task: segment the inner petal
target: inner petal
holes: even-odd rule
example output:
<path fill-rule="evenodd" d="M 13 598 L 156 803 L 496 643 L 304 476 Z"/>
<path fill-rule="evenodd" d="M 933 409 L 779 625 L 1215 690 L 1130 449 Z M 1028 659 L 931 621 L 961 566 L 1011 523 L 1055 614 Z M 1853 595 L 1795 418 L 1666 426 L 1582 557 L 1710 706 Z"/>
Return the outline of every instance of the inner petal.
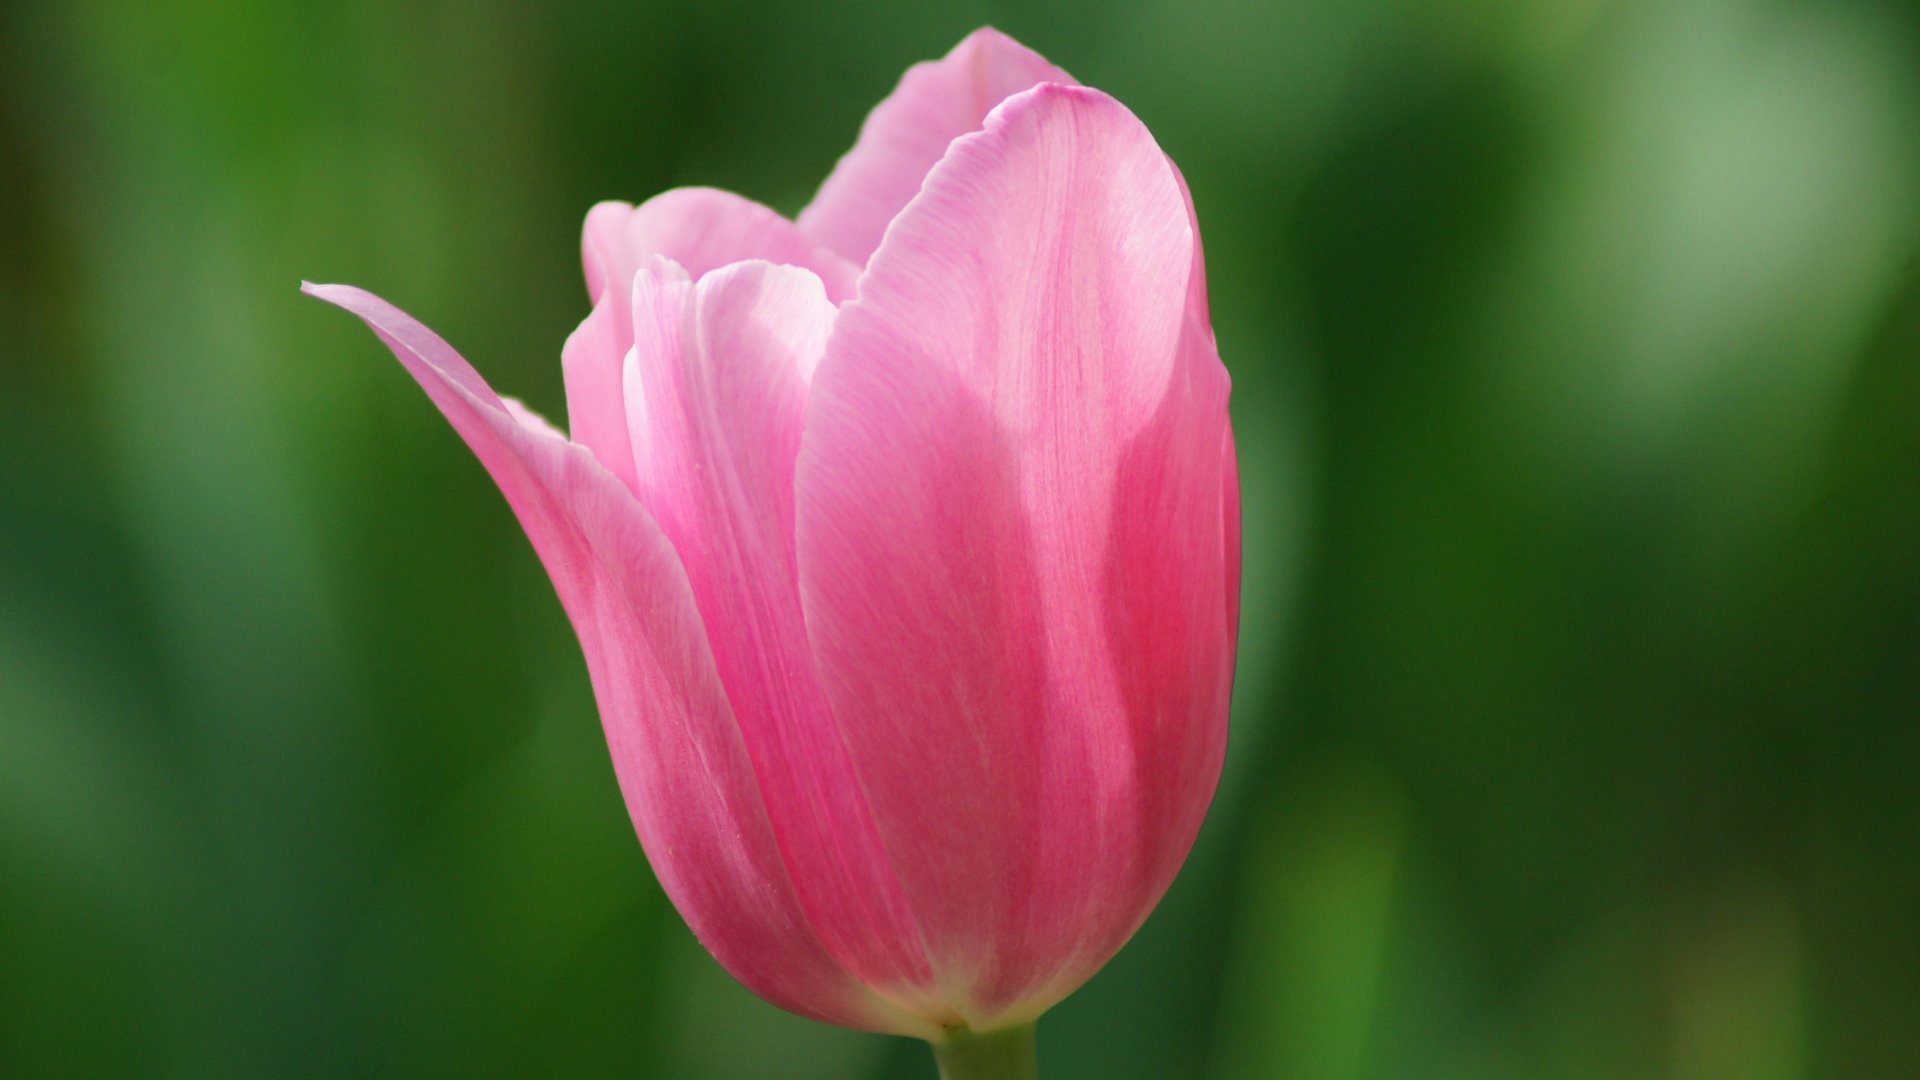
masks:
<path fill-rule="evenodd" d="M 636 341 L 625 370 L 629 425 L 636 434 L 634 469 L 643 504 L 654 514 L 686 566 L 693 592 L 802 906 L 831 954 L 864 982 L 916 1011 L 939 1008 L 924 950 L 819 682 L 800 607 L 794 536 L 794 471 L 810 378 L 836 314 L 818 278 L 804 270 L 761 262 L 731 264 L 698 279 L 661 258 L 640 272 L 634 288 Z"/>
<path fill-rule="evenodd" d="M 633 460 L 637 450 L 627 421 L 623 370 L 626 356 L 634 344 L 633 291 L 637 270 L 656 257 L 670 258 L 696 277 L 740 261 L 761 260 L 809 269 L 820 279 L 828 300 L 836 306 L 853 296 L 858 273 L 855 265 L 810 241 L 794 223 L 767 207 L 732 193 L 709 188 L 682 188 L 666 192 L 636 207 L 615 201 L 599 204 L 589 213 L 583 235 L 583 263 L 594 310 L 568 340 L 562 352 L 572 439 L 588 447 L 598 460 L 638 494 Z"/>

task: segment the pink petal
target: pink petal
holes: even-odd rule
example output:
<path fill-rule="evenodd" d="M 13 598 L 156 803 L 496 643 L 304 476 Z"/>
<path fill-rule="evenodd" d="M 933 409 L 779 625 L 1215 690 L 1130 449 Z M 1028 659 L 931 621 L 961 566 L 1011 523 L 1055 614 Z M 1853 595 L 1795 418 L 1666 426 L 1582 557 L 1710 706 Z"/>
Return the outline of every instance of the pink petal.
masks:
<path fill-rule="evenodd" d="M 626 238 L 635 210 L 630 204 L 609 200 L 597 204 L 589 210 L 583 229 L 582 253 L 589 298 L 597 302 L 611 285 L 624 298 L 643 253 L 635 250 Z"/>
<path fill-rule="evenodd" d="M 818 682 L 802 617 L 795 562 L 793 477 L 810 377 L 836 315 L 816 276 L 804 270 L 762 262 L 736 263 L 692 282 L 681 268 L 661 258 L 638 276 L 635 289 L 636 348 L 627 373 L 634 427 L 646 433 L 637 451 L 640 495 L 681 557 L 713 648 L 713 654 L 802 906 L 830 953 L 867 985 L 919 1008 L 937 1008 L 925 954 Z"/>
<path fill-rule="evenodd" d="M 1236 444 L 1230 426 L 1223 436 L 1222 456 L 1223 460 L 1222 523 L 1225 566 L 1227 570 L 1226 619 L 1232 642 L 1237 647 L 1240 612 L 1242 568 L 1242 514 Z"/>
<path fill-rule="evenodd" d="M 1008 99 L 977 134 L 957 140 L 875 252 L 858 300 L 844 308 L 814 379 L 796 484 L 801 592 L 822 680 L 943 988 L 973 1024 L 1032 1016 L 1082 982 L 1135 930 L 1183 860 L 1218 777 L 1231 677 L 1224 459 L 1227 382 L 1208 329 L 1188 308 L 1195 243 L 1181 186 L 1149 134 L 1125 108 L 1097 91 L 1046 85 Z"/>
<path fill-rule="evenodd" d="M 864 267 L 890 223 L 921 188 L 922 182 L 956 137 L 979 130 L 987 114 L 1005 98 L 1043 82 L 1073 85 L 1075 80 L 1031 50 L 996 30 L 984 27 L 970 35 L 942 59 L 910 67 L 895 90 L 866 119 L 854 148 L 840 160 L 812 203 L 798 216 L 800 227 L 816 241 Z"/>
<path fill-rule="evenodd" d="M 733 194 L 708 188 L 685 188 L 668 191 L 636 207 L 618 202 L 599 203 L 588 215 L 583 238 L 583 262 L 594 309 L 562 349 L 572 439 L 589 447 L 600 461 L 632 488 L 636 481 L 631 462 L 633 457 L 622 387 L 625 356 L 633 344 L 632 289 L 636 271 L 656 256 L 674 260 L 695 276 L 743 260 L 763 260 L 808 268 L 818 274 L 835 304 L 852 297 L 859 269 L 806 237 L 796 225 L 769 208 Z"/>
<path fill-rule="evenodd" d="M 715 957 L 752 990 L 792 1011 L 842 1024 L 925 1036 L 930 1026 L 868 993 L 829 957 L 797 906 L 748 757 L 717 674 L 685 574 L 665 537 L 627 490 L 588 453 L 524 411 L 501 401 L 471 367 L 431 331 L 371 294 L 344 285 L 304 286 L 305 291 L 361 316 L 402 361 L 494 477 L 533 542 L 580 637 L 620 783 L 640 838 L 665 890 Z"/>
<path fill-rule="evenodd" d="M 571 439 L 587 448 L 632 491 L 636 483 L 622 388 L 623 360 L 632 343 L 631 284 L 640 258 L 624 239 L 635 210 L 625 203 L 603 202 L 589 212 L 583 232 L 583 261 L 594 309 L 568 339 L 561 350 Z"/>
<path fill-rule="evenodd" d="M 1188 291 L 1188 311 L 1211 336 L 1212 332 L 1204 258 L 1197 212 L 1193 202 L 1190 189 L 1178 167 L 1169 159 L 1167 164 L 1180 188 L 1193 238 L 1193 262 Z"/>
<path fill-rule="evenodd" d="M 818 244 L 791 221 L 763 205 L 729 192 L 698 187 L 669 190 L 636 207 L 625 238 L 641 261 L 656 254 L 674 260 L 696 278 L 728 264 L 750 260 L 761 260 L 810 269 L 823 281 L 828 298 L 836 305 L 852 297 L 859 267 Z"/>

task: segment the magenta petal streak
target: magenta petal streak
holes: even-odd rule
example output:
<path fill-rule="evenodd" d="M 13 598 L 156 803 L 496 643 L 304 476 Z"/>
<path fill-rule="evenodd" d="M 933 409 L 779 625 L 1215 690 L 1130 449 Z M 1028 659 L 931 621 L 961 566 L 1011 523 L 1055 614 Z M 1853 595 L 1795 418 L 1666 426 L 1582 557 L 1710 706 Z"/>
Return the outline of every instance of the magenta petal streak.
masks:
<path fill-rule="evenodd" d="M 1028 1022 L 1090 977 L 1138 927 L 1184 862 L 1216 785 L 1224 751 L 1239 599 L 1239 498 L 1225 374 L 1209 322 L 1197 227 L 1185 182 L 1132 113 L 998 32 L 982 29 L 941 60 L 911 69 L 797 222 L 725 191 L 680 188 L 637 206 L 604 202 L 589 213 L 582 245 L 592 311 L 562 350 L 572 440 L 500 397 L 442 340 L 380 299 L 343 285 L 307 289 L 365 319 L 420 383 L 500 485 L 543 561 L 581 640 L 622 792 L 661 884 L 709 951 L 749 988 L 782 1007 L 834 1023 L 932 1038 L 963 1024 L 979 1032 Z"/>

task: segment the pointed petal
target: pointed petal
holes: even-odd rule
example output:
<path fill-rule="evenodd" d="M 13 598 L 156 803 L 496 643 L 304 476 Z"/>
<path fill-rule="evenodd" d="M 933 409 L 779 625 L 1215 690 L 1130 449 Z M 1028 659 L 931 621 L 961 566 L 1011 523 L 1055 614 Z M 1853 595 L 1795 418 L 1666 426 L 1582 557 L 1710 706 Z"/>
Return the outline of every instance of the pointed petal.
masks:
<path fill-rule="evenodd" d="M 1073 85 L 1073 78 L 1018 42 L 989 27 L 974 32 L 940 60 L 918 64 L 908 70 L 895 90 L 866 118 L 855 146 L 840 160 L 811 204 L 797 217 L 801 228 L 813 239 L 864 267 L 890 223 L 920 189 L 924 179 L 955 138 L 980 129 L 986 115 L 1005 98 L 1043 82 Z"/>
<path fill-rule="evenodd" d="M 1183 859 L 1217 778 L 1232 657 L 1226 638 L 1221 444 L 1227 387 L 1210 335 L 1187 313 L 1194 241 L 1179 185 L 1151 136 L 1125 108 L 1097 91 L 1045 85 L 1008 99 L 977 134 L 957 140 L 875 253 L 856 301 L 844 308 L 814 380 L 796 486 L 802 597 L 822 679 L 943 987 L 971 1022 L 1001 1023 L 1035 1014 L 1084 980 L 1136 928 Z"/>
<path fill-rule="evenodd" d="M 762 262 L 730 264 L 692 283 L 678 266 L 661 259 L 640 274 L 635 286 L 636 345 L 626 384 L 636 428 L 646 433 L 638 455 L 640 496 L 680 555 L 712 644 L 717 670 L 732 704 L 801 904 L 830 952 L 861 981 L 900 1000 L 931 1007 L 932 978 L 915 928 L 820 688 L 802 618 L 795 565 L 793 478 L 809 380 L 836 315 L 816 276 L 804 270 Z"/>
<path fill-rule="evenodd" d="M 706 640 L 685 576 L 667 540 L 627 490 L 590 455 L 526 412 L 500 400 L 473 369 L 429 329 L 372 295 L 344 285 L 306 286 L 306 291 L 358 315 L 388 344 L 495 478 L 545 564 L 582 643 L 620 783 L 641 840 L 664 888 L 706 947 L 743 983 L 776 1004 L 829 1022 L 922 1035 L 929 1026 L 872 997 L 829 958 L 799 910 Z"/>

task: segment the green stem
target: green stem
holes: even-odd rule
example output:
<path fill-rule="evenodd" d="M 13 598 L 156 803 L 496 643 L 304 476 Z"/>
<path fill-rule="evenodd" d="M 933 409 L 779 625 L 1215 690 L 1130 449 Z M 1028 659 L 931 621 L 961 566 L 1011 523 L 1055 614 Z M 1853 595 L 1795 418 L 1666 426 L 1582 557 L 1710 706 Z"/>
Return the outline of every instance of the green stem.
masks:
<path fill-rule="evenodd" d="M 984 1033 L 962 1030 L 951 1033 L 946 1039 L 932 1045 L 942 1080 L 1037 1080 L 1035 1025 L 1027 1024 L 1019 1027 Z"/>

